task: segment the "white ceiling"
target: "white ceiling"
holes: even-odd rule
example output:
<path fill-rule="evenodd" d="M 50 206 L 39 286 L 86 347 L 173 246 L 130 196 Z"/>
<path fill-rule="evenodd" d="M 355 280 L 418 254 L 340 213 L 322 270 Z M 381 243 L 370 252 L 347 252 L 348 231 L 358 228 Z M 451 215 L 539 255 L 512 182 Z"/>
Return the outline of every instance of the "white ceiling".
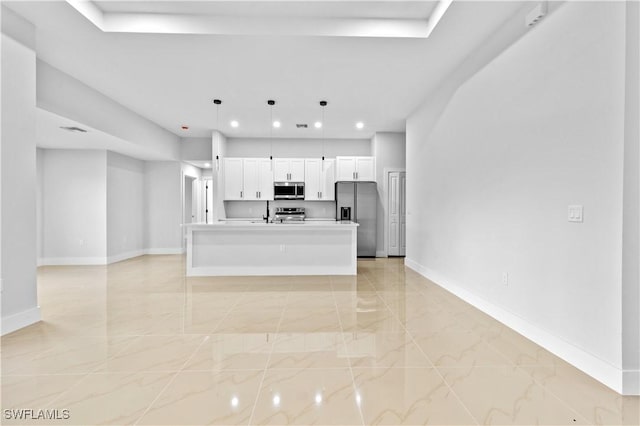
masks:
<path fill-rule="evenodd" d="M 522 2 L 454 2 L 429 38 L 326 37 L 310 36 L 147 34 L 141 33 L 104 33 L 67 3 L 47 2 L 2 2 L 37 27 L 37 54 L 41 59 L 181 137 L 210 137 L 212 129 L 218 128 L 229 137 L 267 137 L 272 130 L 274 137 L 303 138 L 322 138 L 322 130 L 313 128 L 313 122 L 321 118 L 320 100 L 327 100 L 324 131 L 327 138 L 367 138 L 377 131 L 404 131 L 406 118 L 471 52 L 522 6 Z M 435 2 L 267 2 L 104 2 L 95 4 L 106 12 L 180 12 L 233 15 L 309 17 L 382 17 L 426 19 Z M 268 99 L 276 99 L 273 117 L 284 123 L 281 129 L 271 129 Z M 223 99 L 218 124 L 212 98 Z M 234 118 L 241 123 L 235 130 L 228 123 Z M 364 121 L 365 129 L 356 130 L 355 121 Z M 295 123 L 308 123 L 308 129 L 296 129 Z M 188 131 L 181 131 L 182 124 L 190 127 Z"/>

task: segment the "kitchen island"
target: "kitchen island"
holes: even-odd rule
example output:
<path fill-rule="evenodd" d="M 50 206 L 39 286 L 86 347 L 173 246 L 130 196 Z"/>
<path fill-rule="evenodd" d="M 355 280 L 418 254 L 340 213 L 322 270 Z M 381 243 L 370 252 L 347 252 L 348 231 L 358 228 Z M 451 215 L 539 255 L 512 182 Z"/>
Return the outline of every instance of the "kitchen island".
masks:
<path fill-rule="evenodd" d="M 222 221 L 211 224 L 187 224 L 187 247 L 186 272 L 188 276 L 284 275 L 355 275 L 357 271 L 357 223 L 334 221 L 307 221 L 295 223 L 269 223 L 254 221 Z"/>

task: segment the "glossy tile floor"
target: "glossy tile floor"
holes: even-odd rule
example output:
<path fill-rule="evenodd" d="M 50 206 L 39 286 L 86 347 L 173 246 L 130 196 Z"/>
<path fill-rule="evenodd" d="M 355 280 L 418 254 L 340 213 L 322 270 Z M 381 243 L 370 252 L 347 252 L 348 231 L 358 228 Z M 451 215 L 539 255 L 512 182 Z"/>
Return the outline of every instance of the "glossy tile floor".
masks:
<path fill-rule="evenodd" d="M 271 277 L 185 278 L 183 256 L 146 256 L 104 267 L 44 267 L 39 269 L 39 301 L 44 321 L 2 338 L 2 423 L 61 424 L 300 424 L 388 424 L 640 424 L 639 398 L 619 395 L 405 267 L 400 259 L 360 260 L 357 277 Z M 7 409 L 68 409 L 69 420 L 7 420 Z"/>

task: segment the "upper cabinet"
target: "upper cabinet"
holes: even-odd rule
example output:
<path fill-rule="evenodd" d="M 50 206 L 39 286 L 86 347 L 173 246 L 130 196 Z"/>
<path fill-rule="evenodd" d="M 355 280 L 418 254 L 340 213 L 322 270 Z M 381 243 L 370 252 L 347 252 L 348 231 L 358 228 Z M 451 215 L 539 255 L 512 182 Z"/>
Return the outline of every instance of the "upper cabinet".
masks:
<path fill-rule="evenodd" d="M 305 200 L 334 200 L 335 192 L 335 159 L 305 159 Z"/>
<path fill-rule="evenodd" d="M 303 182 L 305 179 L 305 159 L 285 158 L 274 158 L 274 181 L 279 182 Z"/>
<path fill-rule="evenodd" d="M 336 157 L 336 181 L 375 181 L 375 161 L 374 157 Z"/>
<path fill-rule="evenodd" d="M 243 180 L 243 158 L 224 158 L 223 166 L 224 178 L 224 200 L 242 200 L 244 195 Z"/>
<path fill-rule="evenodd" d="M 225 189 L 224 200 L 273 200 L 273 174 L 271 168 L 271 160 L 263 158 L 224 158 L 224 187 Z"/>
<path fill-rule="evenodd" d="M 273 174 L 271 168 L 271 160 L 267 158 L 245 158 L 243 161 L 243 200 L 273 200 Z M 225 182 L 227 177 L 225 174 Z"/>

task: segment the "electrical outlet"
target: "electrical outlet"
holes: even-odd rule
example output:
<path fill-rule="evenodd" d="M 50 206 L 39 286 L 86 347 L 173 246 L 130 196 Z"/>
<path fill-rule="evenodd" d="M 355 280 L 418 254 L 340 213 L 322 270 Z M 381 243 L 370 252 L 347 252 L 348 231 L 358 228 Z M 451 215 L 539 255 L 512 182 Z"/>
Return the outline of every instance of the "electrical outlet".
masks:
<path fill-rule="evenodd" d="M 286 248 L 284 244 L 281 244 L 280 247 L 280 251 L 282 252 L 286 252 Z"/>
<path fill-rule="evenodd" d="M 84 246 L 84 239 L 79 239 L 79 246 L 82 247 Z"/>
<path fill-rule="evenodd" d="M 583 206 L 581 205 L 569 205 L 568 208 L 568 221 L 571 222 L 583 222 Z"/>
<path fill-rule="evenodd" d="M 502 282 L 503 286 L 509 286 L 509 275 L 507 272 L 503 272 L 502 275 Z"/>

